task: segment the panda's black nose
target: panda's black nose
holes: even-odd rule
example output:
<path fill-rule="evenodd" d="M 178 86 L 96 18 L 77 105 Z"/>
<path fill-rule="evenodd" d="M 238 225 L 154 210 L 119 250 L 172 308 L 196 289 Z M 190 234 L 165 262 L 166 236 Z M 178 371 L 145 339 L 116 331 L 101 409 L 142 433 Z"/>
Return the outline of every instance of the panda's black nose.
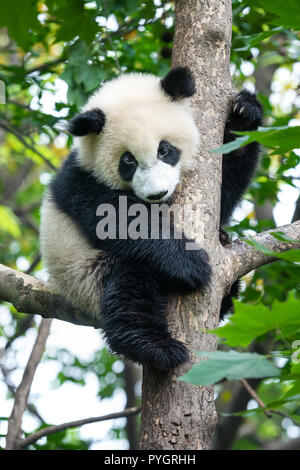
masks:
<path fill-rule="evenodd" d="M 150 194 L 147 198 L 150 200 L 159 200 L 163 197 L 168 193 L 168 190 L 155 194 L 151 195 Z"/>

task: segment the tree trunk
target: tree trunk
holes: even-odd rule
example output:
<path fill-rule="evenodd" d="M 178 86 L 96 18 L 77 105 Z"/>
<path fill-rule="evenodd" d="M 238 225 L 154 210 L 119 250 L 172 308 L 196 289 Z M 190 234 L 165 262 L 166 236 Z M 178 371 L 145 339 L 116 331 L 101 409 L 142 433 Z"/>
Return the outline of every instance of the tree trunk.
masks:
<path fill-rule="evenodd" d="M 137 399 L 135 389 L 137 383 L 141 378 L 141 373 L 140 368 L 137 368 L 136 365 L 126 360 L 125 361 L 125 366 L 123 374 L 125 391 L 127 398 L 126 404 L 126 408 L 131 408 L 136 406 Z M 127 437 L 129 444 L 129 449 L 134 450 L 138 449 L 138 444 L 139 436 L 137 415 L 132 415 L 127 417 L 126 430 Z"/>
<path fill-rule="evenodd" d="M 232 13 L 230 0 L 176 0 L 176 21 L 173 51 L 173 66 L 184 65 L 191 69 L 195 78 L 197 91 L 193 102 L 201 137 L 201 150 L 197 160 L 196 168 L 186 179 L 176 197 L 176 203 L 183 205 L 187 202 L 195 206 L 201 204 L 201 215 L 197 232 L 197 241 L 209 253 L 213 274 L 211 286 L 204 292 L 198 292 L 189 296 L 172 298 L 169 302 L 169 320 L 172 333 L 192 350 L 210 351 L 216 349 L 216 340 L 213 335 L 204 333 L 204 329 L 214 329 L 218 324 L 220 305 L 225 291 L 229 288 L 229 275 L 223 250 L 219 242 L 220 196 L 221 180 L 221 157 L 209 152 L 222 144 L 224 126 L 228 109 L 233 93 L 229 70 L 231 38 L 231 21 Z M 144 368 L 140 449 L 209 449 L 217 420 L 214 402 L 214 391 L 212 386 L 200 387 L 178 381 L 175 379 L 191 367 L 194 359 L 171 373 L 160 373 L 148 368 Z M 183 228 L 189 235 L 189 225 Z"/>

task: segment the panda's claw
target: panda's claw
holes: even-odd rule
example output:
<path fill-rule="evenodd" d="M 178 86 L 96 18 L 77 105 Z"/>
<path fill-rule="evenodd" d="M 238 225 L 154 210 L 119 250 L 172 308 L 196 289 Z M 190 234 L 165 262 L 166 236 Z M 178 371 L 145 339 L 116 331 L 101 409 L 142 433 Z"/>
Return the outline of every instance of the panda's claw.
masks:
<path fill-rule="evenodd" d="M 235 101 L 230 118 L 229 117 L 229 122 L 234 123 L 235 130 L 252 130 L 256 128 L 261 124 L 262 116 L 262 108 L 259 102 L 256 97 L 256 95 L 244 89 L 236 96 Z"/>
<path fill-rule="evenodd" d="M 221 228 L 220 227 L 219 235 L 219 239 L 222 246 L 226 246 L 230 245 L 231 241 L 229 234 L 226 232 Z"/>

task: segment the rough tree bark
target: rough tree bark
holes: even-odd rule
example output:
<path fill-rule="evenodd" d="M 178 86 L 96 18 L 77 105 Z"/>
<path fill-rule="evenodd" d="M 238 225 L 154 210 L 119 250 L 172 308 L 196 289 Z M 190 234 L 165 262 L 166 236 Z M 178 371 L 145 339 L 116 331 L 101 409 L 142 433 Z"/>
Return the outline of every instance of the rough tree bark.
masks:
<path fill-rule="evenodd" d="M 195 171 L 186 180 L 175 202 L 182 206 L 187 203 L 195 205 L 200 203 L 202 208 L 202 218 L 196 232 L 201 235 L 196 240 L 208 251 L 213 271 L 211 287 L 204 292 L 198 292 L 188 297 L 170 299 L 168 313 L 172 333 L 185 343 L 192 350 L 201 350 L 210 351 L 216 349 L 216 341 L 213 335 L 205 333 L 205 329 L 213 329 L 217 327 L 221 302 L 224 295 L 230 288 L 233 281 L 256 267 L 258 260 L 253 250 L 240 241 L 234 244 L 230 250 L 220 246 L 219 235 L 221 173 L 221 159 L 208 151 L 221 145 L 227 112 L 234 93 L 229 72 L 231 37 L 231 17 L 232 13 L 230 0 L 176 0 L 176 13 L 175 34 L 173 48 L 173 66 L 186 65 L 191 69 L 196 80 L 196 93 L 194 103 L 202 144 Z M 179 368 L 174 373 L 162 374 L 148 368 L 144 368 L 140 448 L 145 449 L 210 449 L 217 420 L 214 402 L 214 387 L 200 387 L 177 381 L 177 377 L 190 368 L 193 363 L 192 357 L 190 362 Z M 265 234 L 268 240 L 262 239 L 263 242 L 270 243 L 275 248 L 272 235 Z M 291 235 L 295 240 L 299 225 Z M 189 227 L 185 225 L 184 230 L 189 234 Z M 257 256 L 263 262 L 261 253 Z"/>
<path fill-rule="evenodd" d="M 216 349 L 216 341 L 213 335 L 205 334 L 203 330 L 217 327 L 221 301 L 230 279 L 226 259 L 219 241 L 220 196 L 221 176 L 221 158 L 208 151 L 222 145 L 224 126 L 229 105 L 233 92 L 229 70 L 231 38 L 231 21 L 232 13 L 230 0 L 176 0 L 176 10 L 175 33 L 173 48 L 173 66 L 186 65 L 191 69 L 196 81 L 196 95 L 194 100 L 197 122 L 201 137 L 201 151 L 198 157 L 196 170 L 189 176 L 178 195 L 176 202 L 182 205 L 187 203 L 195 205 L 201 203 L 202 210 L 202 222 L 205 227 L 204 237 L 198 239 L 199 244 L 209 252 L 213 273 L 211 287 L 204 292 L 199 292 L 188 297 L 171 299 L 169 303 L 169 319 L 172 332 L 192 350 L 203 350 L 210 351 Z M 145 449 L 209 449 L 217 420 L 214 402 L 214 387 L 197 387 L 193 385 L 176 381 L 177 376 L 192 366 L 190 362 L 171 374 L 161 374 L 149 369 L 144 369 L 141 433 L 140 448 Z M 184 227 L 185 231 L 189 234 L 189 227 Z M 202 231 L 200 226 L 198 233 Z"/>
<path fill-rule="evenodd" d="M 128 361 L 125 361 L 125 366 L 123 374 L 124 382 L 124 386 L 127 399 L 126 408 L 132 407 L 136 405 L 137 399 L 135 390 L 137 383 L 141 378 L 141 370 L 133 364 Z M 129 449 L 134 450 L 138 449 L 139 437 L 139 428 L 136 414 L 127 418 L 126 429 L 127 438 L 129 443 Z"/>

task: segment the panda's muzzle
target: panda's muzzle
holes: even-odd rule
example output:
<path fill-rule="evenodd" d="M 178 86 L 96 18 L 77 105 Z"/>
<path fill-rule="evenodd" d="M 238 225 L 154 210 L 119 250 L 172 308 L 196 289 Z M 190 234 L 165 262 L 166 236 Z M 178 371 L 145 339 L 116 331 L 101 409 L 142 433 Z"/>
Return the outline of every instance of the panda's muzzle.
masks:
<path fill-rule="evenodd" d="M 147 199 L 150 200 L 159 200 L 163 198 L 168 192 L 168 190 L 164 191 L 163 191 L 159 193 L 147 196 Z"/>

